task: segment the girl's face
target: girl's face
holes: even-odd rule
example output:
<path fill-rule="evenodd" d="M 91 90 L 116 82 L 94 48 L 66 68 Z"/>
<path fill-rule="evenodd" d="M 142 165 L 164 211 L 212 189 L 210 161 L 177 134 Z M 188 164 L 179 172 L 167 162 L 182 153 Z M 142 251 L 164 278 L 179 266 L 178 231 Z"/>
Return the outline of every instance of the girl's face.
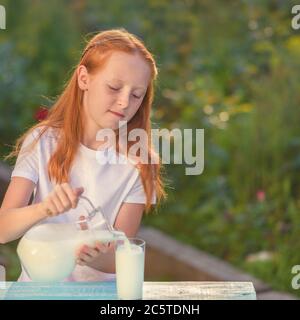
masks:
<path fill-rule="evenodd" d="M 110 128 L 114 130 L 119 128 L 119 121 L 128 121 L 134 116 L 141 104 L 145 95 L 150 80 L 151 74 L 150 68 L 143 58 L 136 54 L 132 54 L 116 51 L 111 54 L 104 67 L 95 74 L 89 74 L 85 66 L 80 65 L 77 71 L 78 77 L 78 84 L 80 89 L 84 90 L 83 104 L 85 120 L 89 128 L 92 128 L 95 133 L 100 129 L 105 128 Z"/>

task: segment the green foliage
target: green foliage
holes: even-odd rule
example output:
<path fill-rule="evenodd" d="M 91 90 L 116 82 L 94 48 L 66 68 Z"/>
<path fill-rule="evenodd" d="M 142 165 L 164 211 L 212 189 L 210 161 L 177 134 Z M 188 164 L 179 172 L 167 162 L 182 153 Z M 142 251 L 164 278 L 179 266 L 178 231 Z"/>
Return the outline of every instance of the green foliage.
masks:
<path fill-rule="evenodd" d="M 0 111 L 2 116 L 0 120 L 1 154 L 6 153 L 5 144 L 10 143 L 33 122 L 33 112 L 42 103 L 41 96 L 55 96 L 60 93 L 63 84 L 67 79 L 66 75 L 79 58 L 85 33 L 123 26 L 129 31 L 141 37 L 156 59 L 160 71 L 153 112 L 153 123 L 155 127 L 177 128 L 205 128 L 205 169 L 201 176 L 186 176 L 183 165 L 166 165 L 167 175 L 170 181 L 168 189 L 169 199 L 162 207 L 159 214 L 145 217 L 144 223 L 156 226 L 177 238 L 225 259 L 269 282 L 276 288 L 291 291 L 291 267 L 300 263 L 300 257 L 297 238 L 299 234 L 299 185 L 296 172 L 300 169 L 299 107 L 299 71 L 300 33 L 291 29 L 291 7 L 293 2 L 277 1 L 226 1 L 226 6 L 219 1 L 169 1 L 165 0 L 100 2 L 96 0 L 56 1 L 36 1 L 29 8 L 27 0 L 19 0 L 12 3 L 4 0 L 8 13 L 8 30 L 0 33 Z M 262 262 L 247 262 L 248 255 L 262 251 L 273 252 L 273 259 Z"/>

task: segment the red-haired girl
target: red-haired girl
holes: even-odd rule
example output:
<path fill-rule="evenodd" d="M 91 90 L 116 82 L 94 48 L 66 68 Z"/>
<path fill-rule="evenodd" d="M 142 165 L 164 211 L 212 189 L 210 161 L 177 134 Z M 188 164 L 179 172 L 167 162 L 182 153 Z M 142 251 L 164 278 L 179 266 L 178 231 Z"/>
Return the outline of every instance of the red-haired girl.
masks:
<path fill-rule="evenodd" d="M 82 193 L 90 199 L 96 207 L 100 205 L 112 225 L 125 233 L 128 238 L 136 236 L 144 211 L 147 213 L 166 196 L 161 177 L 161 161 L 154 163 L 129 162 L 125 163 L 98 163 L 99 153 L 125 155 L 119 147 L 120 120 L 126 122 L 128 135 L 132 129 L 142 129 L 147 132 L 149 139 L 147 150 L 149 156 L 155 154 L 151 142 L 151 126 L 150 115 L 154 92 L 154 85 L 157 75 L 157 70 L 154 59 L 141 40 L 122 28 L 103 31 L 95 35 L 86 46 L 71 78 L 61 95 L 50 109 L 46 118 L 32 127 L 17 140 L 15 148 L 6 158 L 16 156 L 17 160 L 0 211 L 0 242 L 5 243 L 19 238 L 36 223 L 58 223 L 74 221 L 79 218 L 75 213 L 79 197 Z M 114 245 L 108 246 L 99 243 L 93 247 L 85 246 L 78 252 L 77 263 L 72 275 L 63 281 L 104 281 L 114 279 L 115 275 Z M 99 130 L 109 128 L 116 133 L 116 143 L 114 148 L 109 147 L 103 148 L 104 144 L 96 139 Z M 30 281 L 29 276 L 23 268 L 18 281 Z M 33 203 L 28 205 L 32 192 L 34 192 Z M 134 142 L 127 141 L 127 152 Z"/>

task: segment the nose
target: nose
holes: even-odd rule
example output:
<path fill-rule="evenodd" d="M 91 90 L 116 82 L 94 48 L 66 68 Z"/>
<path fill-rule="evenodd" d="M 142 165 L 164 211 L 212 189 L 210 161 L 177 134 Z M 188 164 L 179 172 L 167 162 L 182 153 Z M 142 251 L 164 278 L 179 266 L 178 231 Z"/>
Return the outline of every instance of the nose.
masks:
<path fill-rule="evenodd" d="M 120 108 L 125 109 L 128 107 L 129 103 L 129 96 L 126 94 L 124 94 L 120 96 L 118 100 L 118 103 L 117 103 Z"/>
<path fill-rule="evenodd" d="M 122 101 L 118 101 L 118 104 L 119 108 L 123 109 L 122 110 L 127 108 L 128 104 L 129 103 L 123 100 Z"/>

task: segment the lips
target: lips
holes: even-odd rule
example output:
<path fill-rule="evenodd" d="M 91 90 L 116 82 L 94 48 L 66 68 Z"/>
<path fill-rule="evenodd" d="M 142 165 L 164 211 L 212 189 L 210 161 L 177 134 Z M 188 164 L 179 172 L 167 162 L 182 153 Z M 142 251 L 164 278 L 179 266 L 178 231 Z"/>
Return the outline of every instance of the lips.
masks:
<path fill-rule="evenodd" d="M 114 111 L 109 110 L 110 112 L 119 117 L 123 118 L 124 116 L 124 115 Z"/>

